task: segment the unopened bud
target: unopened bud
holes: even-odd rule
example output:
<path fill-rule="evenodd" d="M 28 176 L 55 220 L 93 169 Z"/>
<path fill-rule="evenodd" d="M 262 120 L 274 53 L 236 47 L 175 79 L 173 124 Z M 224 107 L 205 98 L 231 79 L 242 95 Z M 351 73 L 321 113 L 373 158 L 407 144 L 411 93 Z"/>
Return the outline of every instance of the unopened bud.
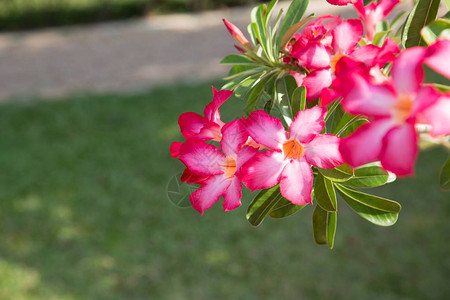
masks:
<path fill-rule="evenodd" d="M 233 24 L 224 19 L 222 20 L 233 38 L 244 48 L 248 50 L 252 50 L 253 48 L 249 41 L 246 38 L 243 34 L 240 29 Z"/>

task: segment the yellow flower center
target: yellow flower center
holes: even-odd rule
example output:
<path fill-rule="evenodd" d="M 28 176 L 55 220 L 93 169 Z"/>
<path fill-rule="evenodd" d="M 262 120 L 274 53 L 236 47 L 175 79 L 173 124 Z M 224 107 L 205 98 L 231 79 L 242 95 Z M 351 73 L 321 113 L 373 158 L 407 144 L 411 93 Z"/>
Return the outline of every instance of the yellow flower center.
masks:
<path fill-rule="evenodd" d="M 401 98 L 400 96 L 394 106 L 394 117 L 397 123 L 402 125 L 405 121 L 411 114 L 413 106 L 413 101 L 410 96 L 406 95 L 402 95 Z"/>
<path fill-rule="evenodd" d="M 339 53 L 335 55 L 331 58 L 330 63 L 331 69 L 334 74 L 336 66 L 336 65 L 340 58 L 341 58 L 346 55 Z"/>
<path fill-rule="evenodd" d="M 233 178 L 236 172 L 236 163 L 235 159 L 231 158 L 232 157 L 227 157 L 225 162 L 222 166 L 224 173 L 227 178 Z"/>
<path fill-rule="evenodd" d="M 287 159 L 298 159 L 302 156 L 304 152 L 304 148 L 297 140 L 293 139 L 290 140 L 283 144 L 283 150 L 284 154 Z"/>

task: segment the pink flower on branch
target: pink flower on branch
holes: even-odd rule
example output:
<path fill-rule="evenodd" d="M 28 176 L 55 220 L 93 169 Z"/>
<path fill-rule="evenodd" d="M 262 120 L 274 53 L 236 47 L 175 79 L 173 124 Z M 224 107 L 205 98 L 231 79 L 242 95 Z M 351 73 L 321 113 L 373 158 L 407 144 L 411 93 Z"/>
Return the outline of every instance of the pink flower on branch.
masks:
<path fill-rule="evenodd" d="M 360 18 L 365 26 L 366 32 L 366 36 L 369 41 L 372 41 L 375 35 L 376 27 L 377 24 L 386 18 L 400 1 L 401 0 L 381 0 L 377 2 L 375 1 L 364 7 L 364 0 L 355 0 L 353 3 L 355 8 L 357 11 Z"/>
<path fill-rule="evenodd" d="M 242 188 L 241 181 L 241 167 L 259 151 L 251 146 L 244 145 L 248 140 L 248 134 L 241 120 L 236 120 L 225 125 L 222 129 L 222 139 L 220 143 L 223 154 L 218 148 L 213 145 L 194 140 L 189 140 L 182 145 L 180 149 L 180 160 L 187 166 L 188 172 L 193 179 L 192 182 L 201 184 L 200 188 L 191 194 L 190 199 L 194 208 L 202 214 L 205 210 L 209 208 L 222 197 L 224 198 L 223 207 L 225 212 L 236 208 L 241 205 Z"/>
<path fill-rule="evenodd" d="M 329 134 L 320 134 L 325 125 L 324 118 L 328 109 L 315 106 L 316 107 L 299 112 L 290 126 L 289 135 L 284 128 L 280 120 L 267 114 L 263 111 L 256 111 L 252 112 L 246 122 L 247 129 L 250 135 L 256 142 L 265 146 L 270 150 L 259 152 L 243 166 L 241 178 L 244 184 L 252 190 L 270 188 L 280 183 L 281 194 L 293 203 L 299 205 L 311 203 L 311 194 L 313 182 L 313 176 L 311 165 L 322 168 L 333 168 L 342 164 L 343 160 L 338 150 L 339 137 Z"/>
<path fill-rule="evenodd" d="M 193 112 L 187 112 L 182 114 L 179 118 L 178 122 L 183 136 L 188 140 L 192 139 L 204 141 L 210 140 L 219 141 L 221 140 L 221 129 L 224 124 L 220 118 L 219 108 L 231 95 L 233 91 L 226 90 L 218 91 L 213 87 L 213 101 L 205 107 L 203 116 Z"/>
<path fill-rule="evenodd" d="M 448 107 L 448 100 L 432 87 L 422 84 L 424 75 L 422 64 L 427 52 L 426 48 L 416 47 L 404 50 L 394 62 L 392 69 L 392 79 L 382 84 L 375 83 L 365 72 L 354 69 L 349 72 L 344 72 L 339 81 L 339 90 L 343 93 L 344 97 L 342 102 L 344 109 L 353 114 L 361 114 L 372 118 L 371 122 L 362 126 L 352 135 L 342 140 L 340 150 L 345 161 L 354 167 L 373 161 L 380 160 L 383 167 L 387 170 L 401 176 L 414 174 L 414 165 L 418 152 L 417 140 L 418 140 L 415 124 L 422 120 L 427 120 L 435 128 L 436 133 L 450 134 L 450 122 L 448 122 L 448 112 L 435 110 L 437 104 L 443 108 Z"/>

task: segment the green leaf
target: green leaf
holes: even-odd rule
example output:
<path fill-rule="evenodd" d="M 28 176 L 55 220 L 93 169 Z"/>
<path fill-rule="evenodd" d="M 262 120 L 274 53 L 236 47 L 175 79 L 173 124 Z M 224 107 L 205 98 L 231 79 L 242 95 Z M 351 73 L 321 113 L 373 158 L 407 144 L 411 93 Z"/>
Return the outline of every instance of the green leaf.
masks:
<path fill-rule="evenodd" d="M 335 110 L 339 107 L 340 103 L 341 100 L 337 100 L 335 101 L 329 105 L 326 117 L 325 117 L 324 121 L 327 122 L 330 117 L 331 117 Z M 343 98 L 338 98 L 341 99 Z"/>
<path fill-rule="evenodd" d="M 342 184 L 346 186 L 354 187 L 359 188 L 368 188 L 377 187 L 383 185 L 387 183 L 389 178 L 389 174 L 384 170 L 380 167 L 376 166 L 364 166 L 359 168 L 355 169 L 354 177 L 343 183 Z"/>
<path fill-rule="evenodd" d="M 288 127 L 292 121 L 294 116 L 292 112 L 291 103 L 292 103 L 291 98 L 290 91 L 294 91 L 297 86 L 295 79 L 290 75 L 286 75 L 276 81 L 275 97 L 277 100 L 280 111 L 283 118 Z"/>
<path fill-rule="evenodd" d="M 450 20 L 446 19 L 439 19 L 429 25 L 424 27 L 421 31 L 421 35 L 423 39 L 428 45 L 432 44 L 436 41 L 438 37 L 449 39 L 450 39 Z"/>
<path fill-rule="evenodd" d="M 251 13 L 255 12 L 252 18 L 253 22 L 255 23 L 257 27 L 258 37 L 260 44 L 262 47 L 265 53 L 267 58 L 268 58 L 273 61 L 271 50 L 272 49 L 268 47 L 268 43 L 266 33 L 266 24 L 264 18 L 264 12 L 266 8 L 265 4 L 263 4 L 256 7 L 258 8 Z"/>
<path fill-rule="evenodd" d="M 269 189 L 265 189 L 259 192 L 258 194 L 253 200 L 248 207 L 246 216 L 248 221 L 251 225 L 256 226 L 260 225 L 264 218 L 275 205 L 283 198 L 280 192 L 279 185 L 276 186 Z"/>
<path fill-rule="evenodd" d="M 450 12 L 450 0 L 444 0 L 443 3 L 444 1 L 445 5 Z"/>
<path fill-rule="evenodd" d="M 247 94 L 248 90 L 255 84 L 256 80 L 257 80 L 255 76 L 249 76 L 239 83 L 234 92 L 234 95 L 238 98 L 240 98 Z"/>
<path fill-rule="evenodd" d="M 337 213 L 335 212 L 328 212 L 327 232 L 327 243 L 330 249 L 332 249 L 334 245 L 334 242 L 337 225 Z"/>
<path fill-rule="evenodd" d="M 333 169 L 325 169 L 317 168 L 322 175 L 328 179 L 334 182 L 344 182 L 348 180 L 354 176 L 354 172 L 352 168 L 347 164 L 344 164 L 340 166 Z"/>
<path fill-rule="evenodd" d="M 381 47 L 385 41 L 386 38 L 389 32 L 387 31 L 380 31 L 376 33 L 373 39 L 373 44 L 377 46 Z"/>
<path fill-rule="evenodd" d="M 313 213 L 313 235 L 314 239 L 317 244 L 322 245 L 328 244 L 329 248 L 332 249 L 334 244 L 334 239 L 336 230 L 337 220 L 337 214 L 334 212 L 328 212 L 324 210 L 319 206 L 317 205 Z"/>
<path fill-rule="evenodd" d="M 314 186 L 315 194 L 315 198 L 319 206 L 326 211 L 333 212 L 337 212 L 336 196 L 334 188 L 332 182 L 323 176 L 319 173 L 316 177 Z"/>
<path fill-rule="evenodd" d="M 309 0 L 294 0 L 289 7 L 283 20 L 281 26 L 276 45 L 277 45 L 277 49 L 280 49 L 281 43 L 283 38 L 285 34 L 288 30 L 290 28 L 295 24 L 301 21 L 302 18 L 304 14 L 309 3 Z"/>
<path fill-rule="evenodd" d="M 260 78 L 256 84 L 257 85 L 254 85 L 247 101 L 247 105 L 245 110 L 247 115 L 249 114 L 256 109 L 264 93 L 264 90 L 268 82 L 276 76 L 276 74 L 270 73 L 269 73 L 264 76 Z"/>
<path fill-rule="evenodd" d="M 304 86 L 300 86 L 295 89 L 292 95 L 291 103 L 292 113 L 294 117 L 296 116 L 298 112 L 305 109 L 306 105 L 306 89 Z"/>
<path fill-rule="evenodd" d="M 384 226 L 392 226 L 397 220 L 399 211 L 401 210 L 400 204 L 394 201 L 365 193 L 348 188 L 340 184 L 335 184 L 336 187 L 339 193 L 349 206 L 362 217 L 371 222 L 377 225 Z"/>
<path fill-rule="evenodd" d="M 441 190 L 446 192 L 449 191 L 450 191 L 450 157 L 449 157 L 446 162 L 443 166 L 440 173 L 440 186 Z"/>
<path fill-rule="evenodd" d="M 287 217 L 299 211 L 304 208 L 307 204 L 303 205 L 296 205 L 294 204 L 290 201 L 284 198 L 282 198 L 271 210 L 269 213 L 270 217 L 278 219 Z"/>
<path fill-rule="evenodd" d="M 242 55 L 237 55 L 231 54 L 233 55 L 229 55 L 222 59 L 221 64 L 241 65 L 253 65 L 255 64 L 254 61 L 253 61 L 247 57 Z"/>
<path fill-rule="evenodd" d="M 424 42 L 420 33 L 422 28 L 431 23 L 436 19 L 437 14 L 439 7 L 440 0 L 418 0 L 414 7 L 408 16 L 403 28 L 402 37 L 402 43 L 406 49 L 415 46 L 426 46 L 425 42 Z"/>

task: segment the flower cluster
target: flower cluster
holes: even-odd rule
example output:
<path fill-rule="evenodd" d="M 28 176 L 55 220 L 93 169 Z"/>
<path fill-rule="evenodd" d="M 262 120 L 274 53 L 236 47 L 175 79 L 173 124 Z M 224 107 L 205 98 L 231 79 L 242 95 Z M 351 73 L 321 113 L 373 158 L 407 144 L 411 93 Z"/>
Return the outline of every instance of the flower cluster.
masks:
<path fill-rule="evenodd" d="M 267 213 L 276 218 L 285 217 L 299 210 L 300 206 L 317 201 L 313 215 L 313 232 L 317 243 L 332 246 L 336 227 L 336 192 L 362 217 L 378 225 L 387 226 L 394 224 L 401 208 L 397 202 L 361 192 L 357 189 L 383 185 L 393 178 L 414 175 L 414 167 L 422 137 L 450 148 L 450 47 L 448 14 L 432 23 L 438 14 L 436 5 L 417 10 L 424 0 L 418 0 L 403 26 L 401 37 L 395 27 L 384 20 L 394 9 L 400 0 L 381 0 L 364 5 L 364 0 L 326 0 L 333 5 L 353 5 L 360 18 L 347 20 L 331 15 L 302 19 L 308 0 L 293 0 L 283 20 L 280 13 L 271 28 L 272 12 L 277 0 L 272 0 L 267 7 L 264 3 L 252 10 L 252 22 L 248 28 L 249 40 L 238 27 L 223 19 L 226 27 L 235 41 L 239 55 L 226 56 L 221 63 L 233 65 L 227 78 L 229 82 L 219 91 L 213 90 L 214 100 L 206 106 L 203 116 L 190 112 L 181 115 L 178 122 L 185 141 L 172 143 L 171 156 L 182 161 L 187 166 L 181 181 L 199 184 L 200 188 L 191 194 L 190 200 L 194 208 L 202 213 L 222 197 L 224 210 L 231 210 L 241 205 L 242 185 L 252 190 L 262 190 L 249 205 L 247 217 L 252 225 L 257 225 Z M 220 120 L 219 108 L 234 92 L 247 99 L 246 116 L 226 124 Z M 450 182 L 450 173 L 446 171 L 441 173 L 441 183 Z M 437 78 L 446 84 L 436 84 Z M 424 28 L 423 19 L 429 23 Z M 443 190 L 450 188 L 441 184 Z M 417 28 L 422 28 L 418 37 Z"/>
<path fill-rule="evenodd" d="M 212 102 L 205 107 L 205 117 L 191 112 L 182 114 L 179 118 L 180 129 L 186 139 L 185 143 L 175 142 L 171 144 L 171 154 L 173 158 L 179 158 L 186 166 L 181 180 L 185 182 L 200 184 L 200 188 L 191 195 L 190 199 L 194 208 L 202 213 L 222 197 L 224 198 L 223 206 L 225 211 L 235 209 L 241 205 L 242 183 L 252 190 L 271 188 L 279 183 L 282 196 L 298 206 L 311 202 L 311 193 L 313 185 L 313 176 L 311 165 L 322 168 L 329 169 L 339 166 L 343 161 L 338 149 L 340 140 L 337 136 L 329 134 L 320 134 L 325 125 L 326 108 L 317 106 L 298 112 L 287 133 L 279 119 L 271 116 L 261 110 L 252 112 L 247 119 L 243 118 L 224 124 L 220 119 L 219 107 L 233 92 L 225 90 L 218 92 L 213 88 L 214 97 Z M 205 141 L 219 141 L 220 149 L 216 146 Z"/>

